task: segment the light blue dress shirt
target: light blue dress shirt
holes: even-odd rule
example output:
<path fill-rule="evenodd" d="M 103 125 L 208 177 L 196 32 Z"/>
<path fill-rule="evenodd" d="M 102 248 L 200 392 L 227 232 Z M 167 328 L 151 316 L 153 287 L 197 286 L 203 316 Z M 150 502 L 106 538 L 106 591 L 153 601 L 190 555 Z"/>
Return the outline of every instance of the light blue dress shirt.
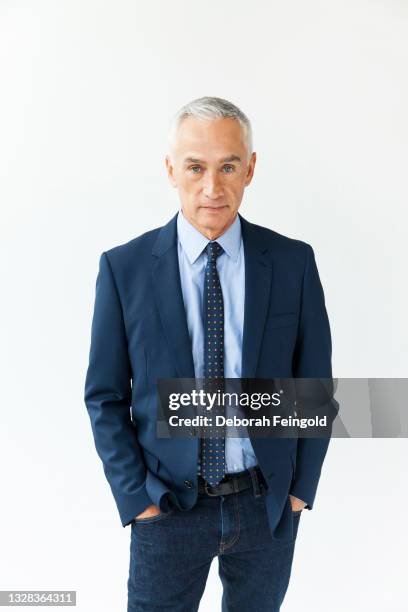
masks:
<path fill-rule="evenodd" d="M 225 251 L 217 259 L 217 267 L 224 301 L 224 378 L 241 378 L 245 283 L 245 263 L 240 221 L 238 214 L 231 226 L 216 240 Z M 202 252 L 210 240 L 202 234 L 188 221 L 180 209 L 177 219 L 178 245 L 178 257 L 183 297 L 191 343 L 196 378 L 204 378 L 204 343 L 203 310 L 204 273 L 207 261 L 207 254 Z M 226 437 L 225 442 L 225 452 L 227 472 L 230 473 L 242 471 L 258 463 L 249 438 L 240 438 Z"/>

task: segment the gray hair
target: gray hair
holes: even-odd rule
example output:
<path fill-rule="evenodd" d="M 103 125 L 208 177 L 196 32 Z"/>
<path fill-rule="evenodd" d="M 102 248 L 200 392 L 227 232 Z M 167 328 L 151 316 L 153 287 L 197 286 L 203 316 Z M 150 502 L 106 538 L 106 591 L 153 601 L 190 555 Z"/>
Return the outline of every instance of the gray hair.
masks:
<path fill-rule="evenodd" d="M 191 116 L 206 120 L 221 118 L 232 118 L 239 122 L 245 136 L 249 158 L 253 148 L 251 123 L 247 116 L 234 104 L 222 98 L 205 96 L 194 100 L 185 105 L 176 113 L 171 124 L 168 137 L 170 149 L 174 141 L 178 127 L 185 118 Z"/>

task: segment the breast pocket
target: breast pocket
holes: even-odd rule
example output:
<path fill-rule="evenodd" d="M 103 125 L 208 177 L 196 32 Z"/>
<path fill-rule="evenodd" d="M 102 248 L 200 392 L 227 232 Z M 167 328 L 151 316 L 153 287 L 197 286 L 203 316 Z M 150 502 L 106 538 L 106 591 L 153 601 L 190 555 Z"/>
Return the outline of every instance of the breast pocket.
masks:
<path fill-rule="evenodd" d="M 267 317 L 266 322 L 266 328 L 271 329 L 275 329 L 288 327 L 297 325 L 298 321 L 298 317 L 297 313 L 285 313 L 273 314 Z"/>

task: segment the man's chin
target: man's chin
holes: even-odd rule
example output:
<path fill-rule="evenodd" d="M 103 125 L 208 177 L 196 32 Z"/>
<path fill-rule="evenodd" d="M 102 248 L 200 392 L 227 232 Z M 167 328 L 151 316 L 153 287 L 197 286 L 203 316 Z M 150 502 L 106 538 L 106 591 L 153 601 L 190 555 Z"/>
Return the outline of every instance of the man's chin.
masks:
<path fill-rule="evenodd" d="M 230 222 L 231 218 L 231 212 L 228 206 L 226 206 L 218 209 L 203 207 L 200 210 L 199 218 L 210 228 L 214 229 L 223 227 Z"/>

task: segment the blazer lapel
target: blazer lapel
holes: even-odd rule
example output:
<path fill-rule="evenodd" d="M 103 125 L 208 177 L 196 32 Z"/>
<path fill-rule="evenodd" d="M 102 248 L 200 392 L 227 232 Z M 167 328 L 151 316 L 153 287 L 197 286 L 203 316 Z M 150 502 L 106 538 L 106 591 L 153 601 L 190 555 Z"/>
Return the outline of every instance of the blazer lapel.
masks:
<path fill-rule="evenodd" d="M 262 235 L 254 224 L 250 223 L 240 215 L 245 261 L 245 290 L 242 358 L 242 378 L 255 378 L 266 317 L 268 309 L 273 269 L 272 263 L 268 254 L 268 247 L 262 240 Z"/>
<path fill-rule="evenodd" d="M 182 292 L 178 260 L 177 241 L 177 213 L 160 231 L 152 251 L 153 258 L 152 271 L 152 280 L 156 302 L 169 350 L 172 355 L 180 378 L 195 378 L 194 364 Z"/>

